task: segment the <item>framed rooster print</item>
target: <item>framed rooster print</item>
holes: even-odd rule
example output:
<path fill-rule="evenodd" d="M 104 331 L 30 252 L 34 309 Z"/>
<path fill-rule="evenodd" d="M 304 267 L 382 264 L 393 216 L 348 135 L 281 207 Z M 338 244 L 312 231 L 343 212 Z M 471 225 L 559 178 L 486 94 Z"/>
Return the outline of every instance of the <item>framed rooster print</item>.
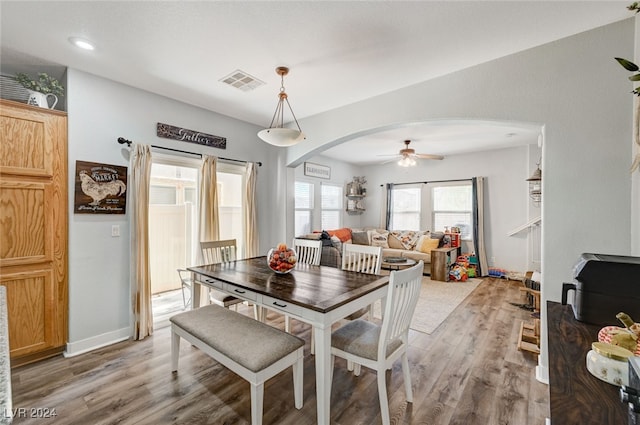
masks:
<path fill-rule="evenodd" d="M 127 167 L 97 163 L 80 161 L 76 161 L 75 182 L 74 214 L 126 214 L 127 173 Z"/>

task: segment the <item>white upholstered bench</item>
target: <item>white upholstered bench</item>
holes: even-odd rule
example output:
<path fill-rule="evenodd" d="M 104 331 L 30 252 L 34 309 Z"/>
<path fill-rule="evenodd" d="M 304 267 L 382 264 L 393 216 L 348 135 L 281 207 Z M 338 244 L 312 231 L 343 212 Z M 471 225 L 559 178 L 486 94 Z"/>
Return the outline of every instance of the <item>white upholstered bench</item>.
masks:
<path fill-rule="evenodd" d="M 295 407 L 301 410 L 303 402 L 303 351 L 304 341 L 297 337 L 238 313 L 214 304 L 174 315 L 170 318 L 172 330 L 171 350 L 172 354 L 172 371 L 177 371 L 178 365 L 180 337 L 185 339 L 223 365 L 246 380 L 251 384 L 251 425 L 262 424 L 264 388 L 264 382 L 290 366 L 293 366 L 294 395 Z"/>

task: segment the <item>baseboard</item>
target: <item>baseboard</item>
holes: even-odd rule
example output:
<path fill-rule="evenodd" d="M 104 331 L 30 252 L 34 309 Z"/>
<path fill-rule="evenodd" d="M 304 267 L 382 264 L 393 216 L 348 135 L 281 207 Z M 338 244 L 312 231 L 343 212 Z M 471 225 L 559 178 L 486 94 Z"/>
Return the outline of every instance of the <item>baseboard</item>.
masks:
<path fill-rule="evenodd" d="M 536 380 L 544 384 L 549 385 L 549 379 L 548 370 L 547 368 L 540 365 L 537 365 L 535 370 L 536 374 Z"/>
<path fill-rule="evenodd" d="M 100 348 L 119 342 L 129 339 L 131 335 L 131 328 L 128 327 L 113 331 L 75 342 L 69 342 L 67 343 L 65 352 L 63 353 L 65 357 L 71 357 L 86 353 L 94 350 Z"/>

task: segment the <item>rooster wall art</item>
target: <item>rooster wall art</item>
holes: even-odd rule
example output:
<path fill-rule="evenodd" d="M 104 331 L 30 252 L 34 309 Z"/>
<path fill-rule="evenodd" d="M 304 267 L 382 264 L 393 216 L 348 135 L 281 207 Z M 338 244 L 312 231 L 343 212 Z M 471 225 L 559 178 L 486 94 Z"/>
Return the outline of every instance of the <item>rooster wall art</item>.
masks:
<path fill-rule="evenodd" d="M 81 189 L 84 194 L 92 198 L 94 200 L 89 205 L 97 206 L 104 199 L 108 196 L 118 196 L 125 193 L 126 189 L 126 186 L 124 182 L 120 180 L 113 180 L 105 182 L 97 182 L 91 177 L 87 171 L 83 170 L 78 174 L 81 181 Z"/>

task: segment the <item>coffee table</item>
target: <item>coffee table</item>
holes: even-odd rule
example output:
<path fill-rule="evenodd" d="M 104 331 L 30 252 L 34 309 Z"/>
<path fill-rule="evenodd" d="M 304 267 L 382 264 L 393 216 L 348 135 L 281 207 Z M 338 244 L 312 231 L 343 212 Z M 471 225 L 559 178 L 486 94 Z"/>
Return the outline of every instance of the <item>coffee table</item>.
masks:
<path fill-rule="evenodd" d="M 402 268 L 410 267 L 418 263 L 414 260 L 409 258 L 403 258 L 403 261 L 387 261 L 388 257 L 384 257 L 381 264 L 381 267 L 386 270 L 399 270 Z"/>

